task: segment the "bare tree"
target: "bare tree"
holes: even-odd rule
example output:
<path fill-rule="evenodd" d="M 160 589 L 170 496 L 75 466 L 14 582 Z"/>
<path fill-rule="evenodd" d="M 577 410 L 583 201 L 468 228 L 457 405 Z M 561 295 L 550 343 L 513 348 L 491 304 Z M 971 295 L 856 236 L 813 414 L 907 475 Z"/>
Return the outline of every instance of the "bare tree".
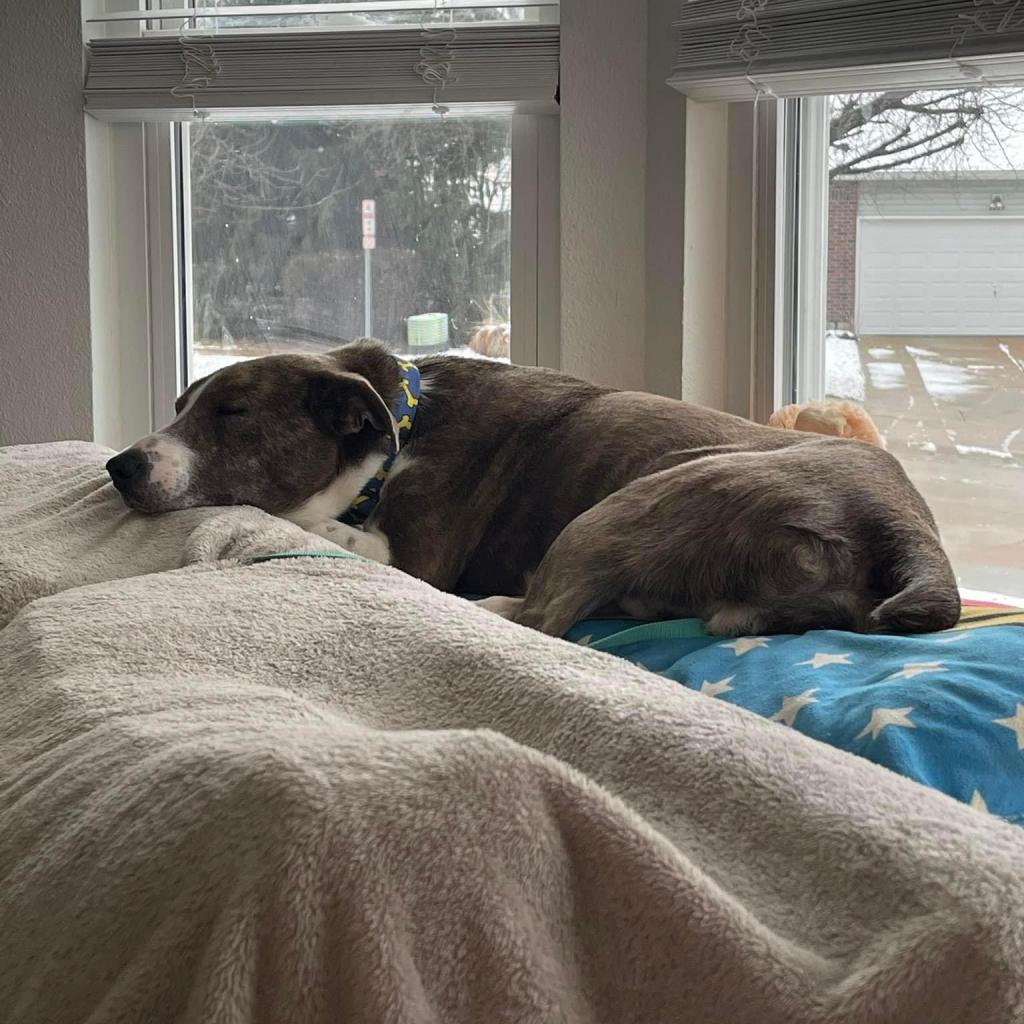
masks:
<path fill-rule="evenodd" d="M 929 170 L 960 169 L 968 156 L 990 161 L 993 167 L 1008 165 L 1003 141 L 1008 133 L 1019 133 L 1024 125 L 1024 90 L 974 89 L 931 91 L 896 90 L 840 96 L 833 99 L 830 129 L 832 177 L 861 175 L 911 166 Z"/>
<path fill-rule="evenodd" d="M 395 342 L 403 335 L 405 314 L 439 310 L 447 312 L 455 337 L 465 340 L 480 322 L 506 315 L 510 213 L 509 124 L 501 119 L 362 119 L 284 124 L 200 122 L 191 127 L 191 191 L 194 320 L 198 338 L 230 337 L 241 343 L 315 332 L 323 336 L 353 337 L 362 316 L 361 198 L 376 198 L 378 234 L 375 334 Z"/>
<path fill-rule="evenodd" d="M 192 206 L 194 216 L 205 216 L 224 207 L 254 211 L 293 211 L 320 206 L 351 189 L 339 167 L 304 160 L 292 153 L 281 153 L 273 124 L 246 124 L 233 126 L 228 130 L 216 123 L 199 122 L 191 126 L 191 148 L 201 158 L 193 160 L 191 166 Z"/>

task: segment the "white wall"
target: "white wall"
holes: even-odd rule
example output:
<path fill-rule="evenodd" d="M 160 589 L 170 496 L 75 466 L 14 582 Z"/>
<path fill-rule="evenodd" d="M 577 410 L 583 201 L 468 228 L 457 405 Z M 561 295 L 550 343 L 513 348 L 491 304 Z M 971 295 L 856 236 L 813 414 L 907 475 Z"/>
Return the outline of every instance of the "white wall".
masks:
<path fill-rule="evenodd" d="M 563 0 L 561 10 L 562 37 L 561 50 L 561 320 L 562 370 L 597 382 L 630 389 L 643 389 L 646 377 L 645 322 L 645 215 L 647 39 L 647 0 Z"/>
<path fill-rule="evenodd" d="M 863 178 L 859 181 L 859 215 L 871 217 L 979 217 L 1001 219 L 1024 216 L 1024 184 L 1010 175 L 973 180 L 969 171 L 945 180 L 930 180 L 908 176 L 902 180 Z M 996 194 L 1002 198 L 1005 209 L 1000 212 L 991 211 L 990 204 Z"/>
<path fill-rule="evenodd" d="M 143 296 L 148 286 L 147 223 L 137 212 L 145 207 L 145 174 L 134 154 L 143 150 L 143 127 L 138 124 L 107 124 L 87 116 L 85 122 L 88 177 L 90 181 L 88 217 L 89 230 L 92 349 L 92 389 L 95 414 L 93 436 L 97 443 L 119 449 L 151 430 L 151 413 L 148 302 L 128 300 L 128 296 Z"/>
<path fill-rule="evenodd" d="M 671 72 L 674 44 L 671 27 L 679 0 L 562 0 L 561 154 L 562 266 L 562 369 L 616 387 L 641 389 L 717 407 L 726 406 L 728 161 L 728 108 L 696 107 L 665 83 Z M 742 369 L 749 381 L 749 364 Z"/>
<path fill-rule="evenodd" d="M 0 109 L 0 444 L 92 437 L 92 418 L 86 181 L 81 86 L 81 36 L 78 4 L 65 0 L 36 0 L 20 3 L 7 0 L 0 7 L 0 79 L 3 85 Z"/>
<path fill-rule="evenodd" d="M 685 185 L 685 238 L 683 304 L 683 351 L 682 398 L 719 409 L 726 406 L 726 355 L 728 344 L 728 312 L 727 308 L 728 254 L 727 238 L 729 179 L 729 109 L 727 105 L 687 102 L 686 149 L 688 154 Z"/>
<path fill-rule="evenodd" d="M 667 85 L 676 45 L 669 27 L 678 12 L 678 0 L 650 0 L 648 12 L 646 182 L 645 294 L 646 314 L 646 361 L 645 390 L 675 398 L 682 397 L 684 350 L 682 313 L 683 299 L 685 215 L 684 193 L 686 150 L 686 102 L 679 92 Z"/>
<path fill-rule="evenodd" d="M 748 418 L 752 411 L 754 351 L 753 340 L 753 306 L 755 262 L 753 248 L 755 206 L 753 181 L 754 145 L 754 103 L 732 104 L 729 110 L 729 123 L 727 223 L 725 227 L 728 251 L 725 271 L 728 281 L 726 297 L 725 390 L 724 410 Z"/>

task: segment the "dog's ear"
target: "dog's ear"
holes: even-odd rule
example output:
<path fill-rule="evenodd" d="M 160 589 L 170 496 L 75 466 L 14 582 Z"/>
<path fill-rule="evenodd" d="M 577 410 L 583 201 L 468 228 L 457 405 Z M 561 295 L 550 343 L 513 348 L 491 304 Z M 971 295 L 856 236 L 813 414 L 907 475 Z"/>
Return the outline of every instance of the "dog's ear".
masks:
<path fill-rule="evenodd" d="M 397 443 L 395 426 L 387 405 L 367 379 L 357 374 L 329 371 L 316 374 L 310 381 L 306 401 L 309 412 L 318 429 L 341 442 L 347 438 L 367 431 L 389 437 Z"/>
<path fill-rule="evenodd" d="M 174 404 L 174 409 L 176 414 L 180 414 L 188 402 L 188 397 L 207 381 L 211 375 L 207 375 L 191 383 L 189 387 L 177 398 Z"/>

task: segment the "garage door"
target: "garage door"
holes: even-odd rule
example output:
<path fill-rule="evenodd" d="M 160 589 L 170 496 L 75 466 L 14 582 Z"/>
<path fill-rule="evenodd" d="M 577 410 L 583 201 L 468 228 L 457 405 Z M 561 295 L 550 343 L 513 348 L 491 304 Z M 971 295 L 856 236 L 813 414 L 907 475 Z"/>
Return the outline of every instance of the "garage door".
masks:
<path fill-rule="evenodd" d="M 881 219 L 861 218 L 858 245 L 858 331 L 862 334 L 895 335 L 1024 335 L 1024 220 L 987 218 L 983 219 Z"/>

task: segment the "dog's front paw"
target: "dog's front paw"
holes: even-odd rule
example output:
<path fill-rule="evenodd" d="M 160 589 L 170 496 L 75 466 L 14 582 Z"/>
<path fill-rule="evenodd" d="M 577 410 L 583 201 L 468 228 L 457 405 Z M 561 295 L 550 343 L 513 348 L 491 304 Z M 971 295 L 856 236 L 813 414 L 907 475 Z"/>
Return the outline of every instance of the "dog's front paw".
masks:
<path fill-rule="evenodd" d="M 307 530 L 353 553 L 385 565 L 390 564 L 390 550 L 386 539 L 379 534 L 362 530 L 334 520 L 329 520 L 307 527 Z"/>

